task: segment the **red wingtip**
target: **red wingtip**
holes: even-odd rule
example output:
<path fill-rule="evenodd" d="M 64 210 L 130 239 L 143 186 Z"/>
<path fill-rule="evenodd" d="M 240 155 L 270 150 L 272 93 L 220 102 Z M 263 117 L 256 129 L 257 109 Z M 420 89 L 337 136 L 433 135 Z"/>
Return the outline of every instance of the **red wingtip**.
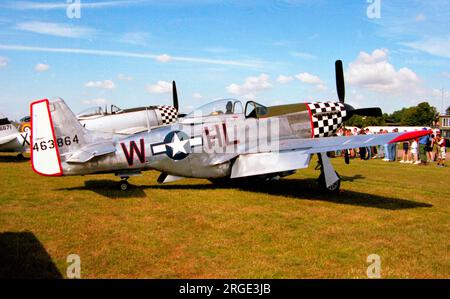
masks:
<path fill-rule="evenodd" d="M 417 131 L 407 132 L 395 138 L 388 143 L 392 144 L 390 143 L 396 143 L 406 141 L 413 139 L 419 138 L 428 135 L 430 135 L 434 132 L 431 130 L 420 130 L 422 131 Z"/>

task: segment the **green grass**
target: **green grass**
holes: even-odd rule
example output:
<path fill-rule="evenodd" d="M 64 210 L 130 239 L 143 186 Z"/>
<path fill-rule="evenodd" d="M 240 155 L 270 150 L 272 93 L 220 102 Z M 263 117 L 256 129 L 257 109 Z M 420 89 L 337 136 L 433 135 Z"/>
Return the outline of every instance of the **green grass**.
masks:
<path fill-rule="evenodd" d="M 69 254 L 78 254 L 81 258 L 81 278 L 366 278 L 367 256 L 373 253 L 381 256 L 382 278 L 450 278 L 450 168 L 440 169 L 433 164 L 425 167 L 378 161 L 353 161 L 346 166 L 341 159 L 331 159 L 343 179 L 341 196 L 319 195 L 316 184 L 317 173 L 314 162 L 309 168 L 283 180 L 236 187 L 217 187 L 206 180 L 188 179 L 165 185 L 157 185 L 157 172 L 146 172 L 143 176 L 131 179 L 134 188 L 127 192 L 117 191 L 117 178 L 111 175 L 53 178 L 40 177 L 32 172 L 29 161 L 17 162 L 13 155 L 1 154 L 0 159 L 0 261 L 19 271 L 15 276 L 24 276 L 27 270 L 36 276 L 55 277 L 54 271 L 66 276 L 66 259 Z"/>

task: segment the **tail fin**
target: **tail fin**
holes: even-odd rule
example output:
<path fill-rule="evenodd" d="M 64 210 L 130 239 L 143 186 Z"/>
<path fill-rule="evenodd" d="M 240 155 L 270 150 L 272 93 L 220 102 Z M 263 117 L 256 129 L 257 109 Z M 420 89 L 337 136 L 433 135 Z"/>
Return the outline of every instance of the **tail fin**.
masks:
<path fill-rule="evenodd" d="M 31 137 L 31 158 L 33 170 L 39 174 L 47 176 L 59 176 L 63 175 L 63 170 L 61 164 L 61 159 L 64 162 L 66 154 L 79 149 L 86 143 L 86 129 L 82 127 L 77 118 L 62 99 L 57 99 L 51 102 L 46 99 L 31 103 L 30 107 L 31 113 L 31 128 L 32 132 Z"/>

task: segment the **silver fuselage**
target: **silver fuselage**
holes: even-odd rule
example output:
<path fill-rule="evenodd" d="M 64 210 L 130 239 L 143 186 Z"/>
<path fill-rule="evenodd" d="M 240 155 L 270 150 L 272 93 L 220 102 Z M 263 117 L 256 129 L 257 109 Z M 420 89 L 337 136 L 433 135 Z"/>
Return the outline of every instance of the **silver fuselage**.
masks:
<path fill-rule="evenodd" d="M 218 178 L 230 176 L 232 158 L 242 154 L 254 151 L 262 144 L 264 139 L 265 146 L 272 146 L 276 148 L 276 144 L 290 138 L 311 138 L 312 132 L 310 116 L 308 110 L 262 119 L 253 118 L 245 118 L 244 114 L 237 114 L 184 119 L 175 124 L 154 129 L 149 132 L 140 133 L 124 138 L 117 136 L 113 137 L 116 149 L 115 153 L 95 158 L 87 163 L 79 164 L 66 162 L 63 155 L 61 162 L 64 175 L 80 175 L 98 173 L 123 173 L 152 169 L 172 175 L 185 177 L 204 178 Z M 180 151 L 181 157 L 174 157 L 174 153 L 167 144 L 171 141 L 166 138 L 175 132 L 192 139 L 185 145 L 186 155 Z"/>

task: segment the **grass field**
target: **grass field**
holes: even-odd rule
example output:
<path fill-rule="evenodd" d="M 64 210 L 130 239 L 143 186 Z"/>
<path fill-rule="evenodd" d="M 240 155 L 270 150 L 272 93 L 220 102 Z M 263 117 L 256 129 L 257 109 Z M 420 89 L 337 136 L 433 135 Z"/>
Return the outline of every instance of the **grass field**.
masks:
<path fill-rule="evenodd" d="M 40 177 L 32 172 L 28 161 L 18 162 L 14 155 L 0 154 L 0 275 L 40 277 L 66 277 L 67 259 L 68 254 L 78 254 L 81 259 L 81 278 L 365 278 L 368 264 L 366 260 L 369 254 L 378 254 L 381 258 L 381 274 L 383 278 L 450 278 L 450 167 L 443 169 L 430 165 L 425 167 L 378 161 L 354 161 L 348 166 L 340 159 L 331 159 L 343 179 L 341 196 L 319 195 L 316 184 L 317 173 L 312 162 L 310 168 L 285 179 L 248 186 L 219 188 L 205 180 L 188 179 L 165 185 L 157 185 L 157 172 L 147 172 L 143 176 L 131 179 L 134 188 L 127 192 L 117 191 L 117 178 L 111 175 L 53 178 Z"/>

